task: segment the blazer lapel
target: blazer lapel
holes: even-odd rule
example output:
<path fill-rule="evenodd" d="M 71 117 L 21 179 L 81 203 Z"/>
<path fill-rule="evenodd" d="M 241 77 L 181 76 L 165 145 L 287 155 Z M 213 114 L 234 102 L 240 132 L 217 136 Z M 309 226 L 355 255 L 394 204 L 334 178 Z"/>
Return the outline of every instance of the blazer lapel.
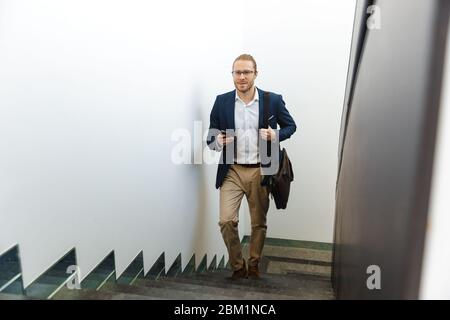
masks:
<path fill-rule="evenodd" d="M 226 106 L 227 124 L 227 128 L 235 130 L 235 100 L 236 90 L 235 90 L 230 93 L 230 94 L 227 101 Z"/>
<path fill-rule="evenodd" d="M 263 124 L 264 108 L 264 92 L 261 90 L 257 88 L 259 97 L 259 129 L 263 128 Z"/>

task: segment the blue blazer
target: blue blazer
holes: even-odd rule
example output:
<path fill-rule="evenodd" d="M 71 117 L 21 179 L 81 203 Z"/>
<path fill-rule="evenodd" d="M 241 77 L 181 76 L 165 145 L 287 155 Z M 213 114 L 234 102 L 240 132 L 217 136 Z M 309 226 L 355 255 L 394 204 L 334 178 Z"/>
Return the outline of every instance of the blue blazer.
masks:
<path fill-rule="evenodd" d="M 217 96 L 210 115 L 210 122 L 209 131 L 206 143 L 210 149 L 217 151 L 215 140 L 218 133 L 217 130 L 224 130 L 231 129 L 235 130 L 235 102 L 236 90 L 223 94 Z M 277 129 L 277 124 L 280 124 L 279 135 L 280 142 L 289 138 L 295 132 L 297 127 L 295 122 L 289 113 L 286 107 L 281 95 L 270 92 L 269 97 L 270 102 L 269 107 L 269 126 L 273 129 Z M 227 149 L 224 145 L 218 167 L 216 179 L 216 188 L 220 188 L 227 174 L 230 164 L 226 164 L 223 160 L 223 151 Z M 259 97 L 259 129 L 263 128 L 264 104 L 264 91 L 257 88 Z"/>

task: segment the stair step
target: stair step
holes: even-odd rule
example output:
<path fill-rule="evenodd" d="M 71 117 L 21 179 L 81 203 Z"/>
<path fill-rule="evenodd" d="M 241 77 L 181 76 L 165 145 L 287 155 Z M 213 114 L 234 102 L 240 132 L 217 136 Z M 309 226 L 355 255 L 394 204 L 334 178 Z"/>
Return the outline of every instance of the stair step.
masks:
<path fill-rule="evenodd" d="M 52 299 L 55 300 L 160 300 L 161 298 L 156 296 L 146 295 L 145 296 L 141 295 L 132 294 L 112 291 L 104 290 L 98 290 L 87 289 L 73 290 L 65 289 L 57 293 Z"/>
<path fill-rule="evenodd" d="M 156 297 L 167 299 L 188 300 L 213 300 L 211 299 L 230 300 L 234 298 L 224 295 L 218 295 L 212 296 L 211 294 L 186 291 L 182 289 L 161 287 L 150 287 L 139 285 L 129 285 L 116 284 L 116 285 L 107 287 L 106 290 L 120 293 Z"/>
<path fill-rule="evenodd" d="M 56 286 L 60 285 L 65 282 L 70 275 L 66 273 L 64 277 L 59 276 L 45 275 L 38 279 L 39 280 L 35 283 L 44 284 L 54 285 Z"/>
<path fill-rule="evenodd" d="M 2 288 L 1 293 L 19 295 L 23 295 L 24 293 L 22 279 L 21 275 L 20 274 L 14 278 L 10 281 L 3 284 L 1 290 Z"/>
<path fill-rule="evenodd" d="M 309 263 L 303 263 L 299 260 L 287 258 L 278 258 L 278 257 L 273 260 L 269 259 L 265 272 L 269 274 L 286 274 L 294 272 L 313 275 L 314 276 L 320 276 L 326 278 L 331 279 L 331 266 L 325 265 L 320 265 Z"/>
<path fill-rule="evenodd" d="M 0 284 L 2 281 L 6 281 L 6 282 L 13 278 L 19 274 L 20 274 L 20 272 L 10 271 L 2 271 L 4 272 L 0 273 Z"/>
<path fill-rule="evenodd" d="M 59 287 L 52 284 L 36 283 L 26 289 L 25 290 L 27 296 L 42 299 L 46 299 Z"/>
<path fill-rule="evenodd" d="M 254 300 L 258 299 L 273 300 L 277 300 L 281 299 L 286 300 L 296 299 L 296 296 L 283 294 L 283 292 L 279 293 L 253 292 L 255 291 L 243 290 L 234 288 L 210 286 L 206 286 L 194 283 L 185 283 L 177 281 L 175 282 L 155 280 L 144 280 L 135 284 L 153 288 L 163 288 L 181 290 L 190 292 L 196 294 L 207 294 L 213 296 L 227 296 L 234 299 Z"/>
<path fill-rule="evenodd" d="M 47 273 L 29 286 L 25 290 L 26 295 L 29 296 L 38 298 L 42 299 L 46 299 L 56 291 L 66 287 L 66 283 L 65 283 L 68 279 L 70 275 L 65 273 L 65 277 L 47 275 L 50 273 Z M 51 274 L 55 274 L 53 271 Z"/>
<path fill-rule="evenodd" d="M 115 275 L 115 271 L 110 271 L 109 275 L 105 273 L 104 274 L 96 273 L 95 274 L 91 273 L 88 277 L 81 281 L 81 287 L 82 289 L 86 289 L 97 290 L 101 288 L 107 283 L 114 283 L 116 282 Z"/>
<path fill-rule="evenodd" d="M 14 279 L 14 282 L 17 281 L 18 277 L 20 280 L 21 275 L 20 273 L 12 272 L 5 272 L 2 274 L 0 274 L 0 291 L 2 291 L 2 288 L 6 286 L 11 284 Z"/>
<path fill-rule="evenodd" d="M 3 261 L 1 261 L 0 268 L 0 276 L 4 277 L 2 276 L 5 274 L 13 273 L 15 274 L 20 273 L 20 267 L 17 262 Z"/>
<path fill-rule="evenodd" d="M 28 296 L 16 294 L 14 294 L 0 293 L 0 300 L 36 300 L 33 298 Z"/>
<path fill-rule="evenodd" d="M 93 279 L 84 279 L 86 280 L 82 281 L 81 288 L 86 289 L 90 289 L 95 290 L 105 281 L 106 277 L 101 277 L 103 278 Z"/>
<path fill-rule="evenodd" d="M 325 250 L 321 250 L 305 248 L 287 247 L 277 246 L 265 245 L 263 251 L 263 256 L 269 256 L 285 258 L 292 258 L 297 259 L 308 260 L 313 262 L 317 261 L 318 262 L 325 262 L 332 263 L 332 251 Z"/>
<path fill-rule="evenodd" d="M 331 284 L 330 278 L 326 276 L 316 275 L 307 273 L 297 272 L 291 272 L 284 274 L 279 274 L 261 273 L 261 279 L 251 282 L 257 285 L 260 281 L 265 282 L 273 280 L 285 280 L 286 283 L 294 283 L 298 282 L 302 283 L 306 281 L 321 282 L 322 284 L 327 286 Z M 232 272 L 228 270 L 213 272 L 206 272 L 183 276 L 185 278 L 197 277 L 200 278 L 217 278 L 219 281 L 224 280 L 231 281 L 231 276 Z"/>
<path fill-rule="evenodd" d="M 110 274 L 110 273 L 115 271 L 115 269 L 113 268 L 105 268 L 98 267 L 90 273 L 86 278 L 88 278 L 92 276 L 96 276 Z"/>
<path fill-rule="evenodd" d="M 296 276 L 263 275 L 263 278 L 258 280 L 248 279 L 243 279 L 236 281 L 232 281 L 228 272 L 220 273 L 207 273 L 194 276 L 174 278 L 164 277 L 159 280 L 177 283 L 188 283 L 212 287 L 229 288 L 238 289 L 246 291 L 261 292 L 271 294 L 280 294 L 294 296 L 300 299 L 334 299 L 334 294 L 329 281 L 300 278 Z"/>

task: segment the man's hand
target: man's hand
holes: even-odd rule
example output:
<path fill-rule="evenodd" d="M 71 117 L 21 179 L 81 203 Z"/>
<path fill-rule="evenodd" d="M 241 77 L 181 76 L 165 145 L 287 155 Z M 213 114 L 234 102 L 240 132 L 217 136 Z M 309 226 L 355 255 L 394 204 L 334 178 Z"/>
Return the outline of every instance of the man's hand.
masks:
<path fill-rule="evenodd" d="M 271 141 L 275 140 L 276 136 L 276 135 L 275 131 L 271 128 L 270 127 L 267 129 L 260 129 L 260 134 L 261 138 L 267 141 Z"/>
<path fill-rule="evenodd" d="M 232 143 L 234 141 L 234 137 L 225 137 L 227 136 L 221 133 L 217 135 L 217 141 L 220 146 L 226 145 Z"/>

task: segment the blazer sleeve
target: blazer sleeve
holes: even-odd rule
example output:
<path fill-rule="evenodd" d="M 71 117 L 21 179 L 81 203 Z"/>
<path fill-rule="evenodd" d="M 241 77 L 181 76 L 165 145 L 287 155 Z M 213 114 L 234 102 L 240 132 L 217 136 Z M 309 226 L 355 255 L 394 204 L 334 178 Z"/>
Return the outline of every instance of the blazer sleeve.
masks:
<path fill-rule="evenodd" d="M 208 146 L 211 150 L 220 151 L 222 149 L 216 139 L 217 135 L 220 133 L 219 124 L 219 100 L 217 96 L 210 114 L 210 123 L 207 137 L 206 142 Z"/>
<path fill-rule="evenodd" d="M 285 140 L 289 138 L 295 132 L 297 128 L 297 126 L 294 120 L 287 109 L 285 105 L 285 103 L 281 95 L 280 94 L 277 104 L 277 121 L 280 126 L 279 135 L 279 140 L 280 142 Z"/>

